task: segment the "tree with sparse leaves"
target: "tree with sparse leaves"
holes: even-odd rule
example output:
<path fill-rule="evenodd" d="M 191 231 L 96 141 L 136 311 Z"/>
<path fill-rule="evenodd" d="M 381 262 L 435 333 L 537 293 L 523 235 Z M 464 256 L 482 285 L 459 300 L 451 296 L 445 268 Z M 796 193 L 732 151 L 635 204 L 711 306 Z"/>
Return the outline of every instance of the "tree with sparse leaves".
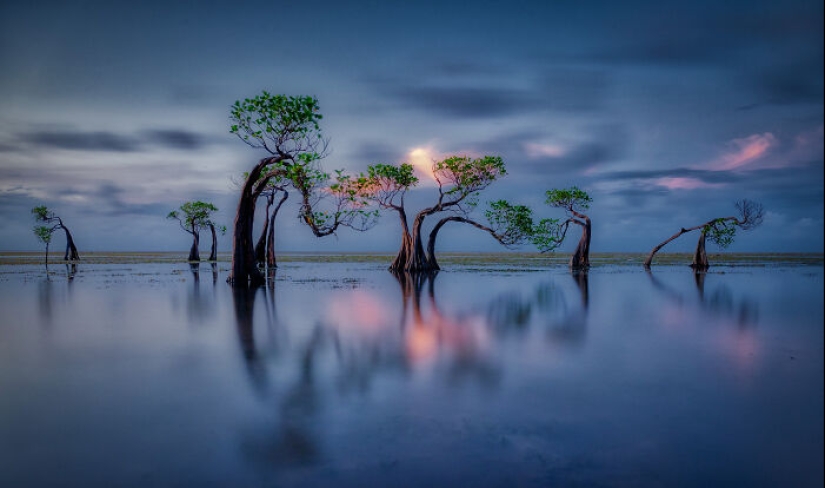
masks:
<path fill-rule="evenodd" d="M 734 240 L 738 229 L 745 230 L 750 230 L 762 224 L 764 217 L 764 209 L 762 204 L 750 200 L 745 199 L 734 202 L 739 215 L 716 218 L 699 225 L 687 228 L 682 228 L 666 240 L 654 247 L 644 262 L 645 268 L 650 268 L 655 254 L 667 244 L 684 234 L 697 230 L 701 230 L 693 258 L 691 267 L 698 271 L 708 270 L 709 266 L 706 250 L 706 242 L 709 238 L 716 245 L 723 249 L 727 248 Z"/>
<path fill-rule="evenodd" d="M 307 96 L 274 95 L 265 91 L 258 96 L 235 102 L 231 108 L 230 119 L 232 123 L 230 131 L 251 147 L 265 150 L 269 155 L 256 163 L 246 175 L 241 191 L 233 229 L 232 265 L 228 282 L 240 286 L 259 285 L 265 283 L 265 278 L 258 269 L 253 234 L 255 208 L 258 197 L 266 190 L 272 178 L 280 178 L 296 189 L 301 198 L 299 215 L 317 237 L 334 234 L 340 226 L 366 230 L 374 224 L 374 213 L 367 210 L 364 203 L 348 190 L 350 178 L 338 170 L 334 178 L 320 169 L 319 162 L 326 154 L 327 142 L 322 136 L 319 123 L 322 118 L 316 98 Z M 326 204 L 330 205 L 327 210 L 317 210 Z"/>
<path fill-rule="evenodd" d="M 188 258 L 189 261 L 200 261 L 199 250 L 199 246 L 200 232 L 205 228 L 209 228 L 212 235 L 212 249 L 209 260 L 212 261 L 216 260 L 217 236 L 216 224 L 214 221 L 214 213 L 218 211 L 217 207 L 210 203 L 197 200 L 198 201 L 188 201 L 181 205 L 178 210 L 171 211 L 167 216 L 167 219 L 176 220 L 184 231 L 192 235 L 193 241 Z"/>
<path fill-rule="evenodd" d="M 552 221 L 543 222 L 541 226 L 546 230 L 546 234 L 553 236 L 550 242 L 556 245 L 560 244 L 564 239 L 570 224 L 574 224 L 582 227 L 582 235 L 571 258 L 570 265 L 571 269 L 578 270 L 586 269 L 590 267 L 589 256 L 591 237 L 591 219 L 583 211 L 589 209 L 592 198 L 584 191 L 575 186 L 569 188 L 559 189 L 553 189 L 546 192 L 546 203 L 552 207 L 564 209 L 568 216 L 567 220 L 558 226 Z M 538 244 L 543 244 L 538 239 Z"/>
<path fill-rule="evenodd" d="M 47 227 L 51 229 L 52 232 L 63 229 L 66 239 L 66 249 L 64 255 L 64 260 L 79 260 L 80 258 L 71 233 L 59 216 L 58 216 L 44 205 L 34 207 L 31 211 L 36 221 L 47 224 Z M 52 227 L 48 227 L 49 223 Z"/>

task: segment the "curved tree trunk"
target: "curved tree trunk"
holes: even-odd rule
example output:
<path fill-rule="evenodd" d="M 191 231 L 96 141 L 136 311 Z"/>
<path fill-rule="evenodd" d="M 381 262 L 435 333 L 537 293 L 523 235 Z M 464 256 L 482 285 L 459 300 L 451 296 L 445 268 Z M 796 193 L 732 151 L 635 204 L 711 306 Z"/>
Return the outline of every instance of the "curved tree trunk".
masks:
<path fill-rule="evenodd" d="M 582 235 L 571 259 L 570 264 L 571 269 L 576 270 L 586 269 L 590 267 L 589 258 L 589 252 L 591 237 L 591 221 L 589 217 L 583 214 L 576 212 L 572 212 L 576 217 L 583 218 L 585 222 L 581 222 L 577 220 L 570 220 L 582 227 Z"/>
<path fill-rule="evenodd" d="M 407 262 L 405 266 L 405 270 L 412 273 L 419 272 L 426 272 L 431 270 L 425 254 L 421 236 L 421 227 L 426 216 L 423 211 L 419 213 L 414 220 L 411 239 L 412 241 L 412 252 L 407 258 Z"/>
<path fill-rule="evenodd" d="M 190 233 L 193 235 L 193 242 L 188 259 L 190 261 L 200 261 L 199 252 L 199 233 L 193 224 L 191 232 Z"/>
<path fill-rule="evenodd" d="M 264 276 L 258 271 L 255 258 L 253 240 L 252 236 L 256 197 L 253 193 L 253 188 L 263 169 L 271 161 L 267 158 L 260 161 L 248 175 L 241 192 L 233 226 L 232 266 L 227 282 L 236 286 L 258 286 L 266 282 Z"/>
<path fill-rule="evenodd" d="M 211 232 L 212 243 L 209 261 L 217 261 L 217 236 L 214 224 L 208 224 Z"/>
<path fill-rule="evenodd" d="M 401 207 L 392 207 L 398 212 L 401 223 L 402 231 L 402 239 L 401 246 L 396 256 L 390 266 L 389 270 L 396 273 L 405 271 L 407 263 L 413 251 L 413 241 L 410 233 L 405 210 Z"/>
<path fill-rule="evenodd" d="M 267 194 L 267 200 L 265 210 L 264 224 L 259 238 L 255 247 L 255 252 L 256 262 L 260 265 L 264 264 L 266 260 L 266 246 L 270 220 L 270 209 L 274 201 L 274 190 Z"/>
<path fill-rule="evenodd" d="M 288 192 L 284 190 L 284 194 L 272 212 L 271 216 L 269 217 L 266 253 L 265 257 L 266 259 L 266 266 L 271 269 L 277 268 L 277 265 L 275 249 L 275 221 L 280 209 L 289 196 Z"/>
<path fill-rule="evenodd" d="M 704 271 L 709 268 L 709 264 L 707 256 L 705 247 L 706 239 L 706 233 L 703 231 L 700 235 L 691 265 L 692 268 L 697 271 Z"/>
<path fill-rule="evenodd" d="M 440 270 L 435 254 L 435 247 L 437 236 L 442 227 L 449 222 L 460 222 L 469 224 L 492 235 L 495 239 L 501 242 L 501 240 L 494 230 L 489 227 L 467 218 L 459 216 L 450 216 L 441 219 L 433 228 L 430 233 L 426 250 L 426 259 L 429 271 L 436 271 Z"/>
<path fill-rule="evenodd" d="M 64 260 L 78 260 L 80 259 L 78 251 L 73 240 L 72 235 L 67 227 L 61 223 L 61 227 L 64 231 L 66 238 L 67 243 L 66 246 L 66 250 L 64 256 Z"/>
<path fill-rule="evenodd" d="M 682 228 L 676 233 L 664 241 L 653 248 L 645 260 L 643 264 L 645 268 L 650 268 L 653 259 L 656 253 L 667 244 L 684 234 L 700 228 L 704 227 L 704 223 L 703 225 L 689 228 L 688 229 Z"/>
<path fill-rule="evenodd" d="M 272 214 L 270 218 L 268 229 L 267 243 L 265 251 L 265 259 L 266 267 L 272 269 L 277 268 L 277 262 L 276 258 L 274 241 L 275 237 L 275 228 L 274 226 L 276 214 Z"/>

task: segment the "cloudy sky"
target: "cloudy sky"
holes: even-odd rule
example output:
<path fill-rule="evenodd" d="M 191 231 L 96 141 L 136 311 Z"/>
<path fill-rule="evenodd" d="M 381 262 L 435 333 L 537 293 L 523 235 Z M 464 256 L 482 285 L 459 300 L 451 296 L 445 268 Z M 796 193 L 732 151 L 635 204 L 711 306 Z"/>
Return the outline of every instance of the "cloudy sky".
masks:
<path fill-rule="evenodd" d="M 510 173 L 481 196 L 482 200 L 504 198 L 532 206 L 539 217 L 562 217 L 542 202 L 545 189 L 577 185 L 592 194 L 593 251 L 646 251 L 680 228 L 734 213 L 733 201 L 747 197 L 765 204 L 765 225 L 740 237 L 730 251 L 823 251 L 823 1 L 609 1 L 223 2 L 3 1 L 0 5 L 0 251 L 37 249 L 29 209 L 45 203 L 65 219 L 81 250 L 188 250 L 189 238 L 164 216 L 188 199 L 209 200 L 221 208 L 220 219 L 230 226 L 237 199 L 236 178 L 263 155 L 228 133 L 230 104 L 261 91 L 318 97 L 331 150 L 324 167 L 358 172 L 375 163 L 423 162 L 449 154 L 489 154 L 502 156 Z M 281 250 L 395 251 L 400 243 L 397 219 L 389 214 L 367 235 L 343 229 L 337 237 L 317 239 L 297 221 L 294 197 L 280 215 L 278 245 Z M 490 237 L 459 225 L 441 233 L 440 250 L 499 250 Z M 422 183 L 409 200 L 411 211 L 432 201 L 436 192 L 423 172 Z M 695 244 L 688 236 L 668 250 L 687 250 Z"/>

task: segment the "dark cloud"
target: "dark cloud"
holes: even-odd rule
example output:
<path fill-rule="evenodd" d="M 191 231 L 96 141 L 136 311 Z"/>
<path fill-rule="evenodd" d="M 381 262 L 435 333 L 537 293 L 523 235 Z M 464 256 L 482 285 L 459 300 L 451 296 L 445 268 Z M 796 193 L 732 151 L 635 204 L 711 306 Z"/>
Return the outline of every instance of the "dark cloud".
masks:
<path fill-rule="evenodd" d="M 393 93 L 397 98 L 417 108 L 443 116 L 459 118 L 473 118 L 500 117 L 534 110 L 537 104 L 523 91 L 499 88 L 447 87 L 430 87 L 408 86 L 399 88 Z"/>
<path fill-rule="evenodd" d="M 102 131 L 94 132 L 64 131 L 37 131 L 20 135 L 20 139 L 30 144 L 44 148 L 72 150 L 93 151 L 128 152 L 136 152 L 139 148 L 141 142 L 132 137 L 120 135 L 115 133 Z"/>
<path fill-rule="evenodd" d="M 208 142 L 199 134 L 188 131 L 171 129 L 153 130 L 145 132 L 147 140 L 155 144 L 173 149 L 186 150 L 197 150 L 203 148 Z"/>
<path fill-rule="evenodd" d="M 135 135 L 128 135 L 105 131 L 49 130 L 36 130 L 31 132 L 18 134 L 18 140 L 35 148 L 57 149 L 79 151 L 99 151 L 128 153 L 146 150 L 147 144 L 171 149 L 192 151 L 201 149 L 211 143 L 204 135 L 189 131 L 174 129 L 153 129 L 140 132 Z M 0 145 L 0 151 L 11 152 L 22 148 L 12 145 Z"/>

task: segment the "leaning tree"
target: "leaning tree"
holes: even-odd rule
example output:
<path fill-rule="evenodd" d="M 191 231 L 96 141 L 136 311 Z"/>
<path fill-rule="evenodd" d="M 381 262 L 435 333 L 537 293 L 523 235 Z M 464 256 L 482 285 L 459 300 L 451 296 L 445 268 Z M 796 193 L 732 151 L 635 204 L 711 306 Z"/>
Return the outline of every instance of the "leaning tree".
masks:
<path fill-rule="evenodd" d="M 231 284 L 243 286 L 264 284 L 266 280 L 257 267 L 253 229 L 256 203 L 258 198 L 266 189 L 273 178 L 281 178 L 297 190 L 301 198 L 299 216 L 318 237 L 334 234 L 341 225 L 364 231 L 374 223 L 374 214 L 365 210 L 366 204 L 351 191 L 348 177 L 337 171 L 333 183 L 329 175 L 321 170 L 318 163 L 326 154 L 327 141 L 322 137 L 319 122 L 322 118 L 316 98 L 307 96 L 273 95 L 265 91 L 258 96 L 235 102 L 231 108 L 230 119 L 232 123 L 230 131 L 251 147 L 265 150 L 270 155 L 258 161 L 247 174 L 242 186 L 233 229 L 232 267 L 227 281 Z M 318 210 L 330 197 L 333 201 L 330 209 Z"/>
<path fill-rule="evenodd" d="M 591 219 L 582 211 L 589 209 L 592 198 L 584 191 L 575 186 L 563 189 L 553 189 L 546 192 L 546 203 L 552 207 L 564 209 L 568 216 L 567 220 L 560 225 L 557 236 L 552 242 L 556 245 L 563 241 L 570 224 L 576 224 L 582 228 L 581 237 L 571 258 L 570 267 L 574 270 L 588 269 L 590 265 L 589 256 L 591 237 Z M 548 221 L 543 223 L 548 232 L 555 224 Z M 551 235 L 556 235 L 556 231 L 552 231 Z"/>
<path fill-rule="evenodd" d="M 709 239 L 721 248 L 725 249 L 734 241 L 737 229 L 750 230 L 762 224 L 764 217 L 764 209 L 762 204 L 750 200 L 744 199 L 734 203 L 739 215 L 716 218 L 699 225 L 687 228 L 682 228 L 666 240 L 654 247 L 644 262 L 644 268 L 650 268 L 655 254 L 666 245 L 684 234 L 697 230 L 701 230 L 693 258 L 691 267 L 698 271 L 703 271 L 709 269 L 709 264 L 706 252 L 706 240 Z"/>
<path fill-rule="evenodd" d="M 376 204 L 379 208 L 395 211 L 400 218 L 402 233 L 401 247 L 389 269 L 394 272 L 422 272 L 435 271 L 439 269 L 435 256 L 435 245 L 438 234 L 444 225 L 450 222 L 466 223 L 489 233 L 505 246 L 517 245 L 530 237 L 532 230 L 532 219 L 528 208 L 503 202 L 493 203 L 487 214 L 489 226 L 473 218 L 470 213 L 477 204 L 477 194 L 506 173 L 501 157 L 486 156 L 478 158 L 466 156 L 453 156 L 434 162 L 432 168 L 433 176 L 438 186 L 438 198 L 434 205 L 418 211 L 410 227 L 404 200 L 407 191 L 419 182 L 414 175 L 412 165 L 405 163 L 398 165 L 377 164 L 369 167 L 367 172 L 354 180 L 357 195 Z M 426 217 L 441 212 L 450 213 L 436 223 L 430 233 L 426 250 L 423 244 L 422 227 Z"/>
<path fill-rule="evenodd" d="M 51 232 L 61 229 L 64 231 L 66 239 L 66 249 L 64 255 L 64 260 L 79 260 L 80 258 L 71 233 L 64 223 L 61 218 L 51 211 L 44 205 L 34 207 L 31 211 L 36 221 L 42 223 L 51 224 Z"/>
<path fill-rule="evenodd" d="M 218 211 L 217 207 L 210 203 L 197 200 L 198 201 L 188 201 L 181 205 L 178 210 L 173 210 L 167 215 L 167 219 L 176 220 L 184 231 L 192 235 L 193 240 L 188 259 L 190 261 L 200 261 L 199 250 L 199 245 L 200 233 L 203 228 L 210 228 L 212 235 L 212 250 L 209 261 L 216 260 L 216 245 L 217 239 L 214 219 L 213 214 Z"/>

